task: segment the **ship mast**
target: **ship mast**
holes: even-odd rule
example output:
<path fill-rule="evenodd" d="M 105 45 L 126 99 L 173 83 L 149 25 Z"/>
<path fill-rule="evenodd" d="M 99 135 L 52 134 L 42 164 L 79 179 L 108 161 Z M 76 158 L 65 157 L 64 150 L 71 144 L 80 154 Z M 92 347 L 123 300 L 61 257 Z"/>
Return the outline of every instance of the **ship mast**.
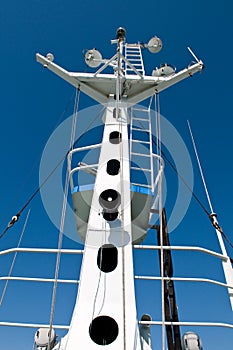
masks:
<path fill-rule="evenodd" d="M 128 129 L 133 117 L 130 113 L 130 108 L 139 102 L 144 100 L 203 69 L 203 63 L 199 61 L 176 73 L 171 66 L 155 70 L 153 76 L 146 76 L 141 53 L 142 49 L 147 48 L 153 53 L 157 53 L 161 49 L 162 45 L 160 38 L 154 37 L 146 44 L 126 44 L 124 28 L 118 28 L 116 38 L 112 42 L 116 47 L 116 54 L 110 59 L 102 59 L 102 55 L 95 49 L 88 51 L 85 56 L 86 63 L 93 68 L 101 67 L 94 73 L 77 73 L 67 71 L 53 62 L 53 57 L 50 53 L 45 57 L 37 53 L 37 61 L 63 79 L 106 107 L 103 120 L 104 126 L 103 138 L 101 144 L 90 147 L 100 147 L 100 154 L 96 174 L 94 171 L 95 181 L 93 188 L 83 189 L 74 181 L 73 175 L 77 172 L 90 169 L 91 165 L 72 166 L 72 158 L 80 149 L 73 149 L 69 155 L 69 163 L 72 197 L 78 233 L 84 242 L 84 251 L 78 293 L 69 330 L 67 334 L 56 349 L 66 350 L 85 349 L 91 350 L 98 349 L 100 345 L 104 345 L 106 349 L 125 350 L 145 350 L 152 349 L 150 341 L 145 339 L 145 326 L 140 336 L 136 311 L 132 248 L 133 244 L 142 241 L 146 235 L 151 208 L 158 183 L 162 181 L 163 161 L 159 155 L 153 154 L 150 120 L 145 117 L 144 122 L 148 122 L 148 128 L 146 132 L 148 136 L 148 154 L 141 154 L 134 151 L 132 145 L 138 142 L 133 136 L 133 128 L 131 124 L 131 138 L 129 143 Z M 151 174 L 150 183 L 145 186 L 139 183 L 132 183 L 130 176 L 130 162 L 133 155 L 140 157 L 148 158 L 148 168 L 144 170 Z M 86 194 L 89 200 L 83 220 L 82 201 Z M 154 157 L 158 162 L 159 166 L 156 173 L 152 171 Z M 113 73 L 102 73 L 109 67 L 113 69 Z M 162 217 L 162 208 L 158 208 Z M 139 207 L 139 213 L 135 214 Z"/>

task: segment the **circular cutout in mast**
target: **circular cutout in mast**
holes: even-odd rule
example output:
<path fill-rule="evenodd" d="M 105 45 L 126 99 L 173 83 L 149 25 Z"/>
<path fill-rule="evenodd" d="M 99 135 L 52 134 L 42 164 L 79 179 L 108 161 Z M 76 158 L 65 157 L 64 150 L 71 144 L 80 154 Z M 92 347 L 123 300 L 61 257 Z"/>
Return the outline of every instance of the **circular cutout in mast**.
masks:
<path fill-rule="evenodd" d="M 96 344 L 101 345 L 108 345 L 115 341 L 118 335 L 119 331 L 118 325 L 116 321 L 112 318 L 108 316 L 101 316 L 94 318 L 90 325 L 89 329 L 89 333 L 91 338 Z"/>

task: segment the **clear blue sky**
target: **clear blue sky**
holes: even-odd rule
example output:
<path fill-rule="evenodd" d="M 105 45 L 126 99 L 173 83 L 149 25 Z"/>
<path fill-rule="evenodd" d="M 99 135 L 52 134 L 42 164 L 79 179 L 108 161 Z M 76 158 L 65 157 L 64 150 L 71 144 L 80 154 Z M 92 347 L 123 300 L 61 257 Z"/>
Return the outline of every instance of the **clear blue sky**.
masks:
<path fill-rule="evenodd" d="M 11 1 L 2 0 L 0 9 L 1 105 L 0 151 L 1 158 L 0 189 L 0 226 L 3 231 L 11 216 L 15 214 L 39 185 L 39 163 L 43 149 L 49 137 L 58 124 L 72 113 L 73 88 L 41 67 L 35 60 L 36 51 L 42 53 L 53 52 L 57 63 L 69 70 L 78 71 L 87 70 L 82 54 L 82 49 L 98 47 L 106 58 L 114 53 L 109 40 L 115 37 L 116 27 L 123 26 L 127 29 L 127 42 L 146 41 L 153 35 L 158 35 L 163 40 L 164 48 L 157 56 L 146 54 L 145 61 L 148 75 L 159 63 L 168 62 L 180 69 L 189 64 L 192 59 L 185 47 L 190 46 L 205 63 L 205 71 L 161 94 L 161 112 L 175 127 L 186 143 L 193 161 L 195 176 L 195 192 L 207 206 L 192 150 L 186 120 L 190 120 L 197 142 L 213 204 L 221 225 L 233 242 L 232 217 L 233 172 L 232 159 L 233 144 L 232 131 L 232 86 L 233 72 L 231 68 L 232 46 L 232 2 L 224 0 L 220 2 L 186 1 L 137 1 L 128 0 L 121 2 L 59 0 L 41 1 L 37 0 Z M 226 293 L 221 287 L 200 286 L 177 283 L 177 295 L 181 321 L 217 321 L 233 323 L 233 319 Z M 43 286 L 11 282 L 0 310 L 0 321 L 49 322 L 52 285 Z M 215 233 L 205 215 L 193 199 L 188 213 L 184 220 L 171 235 L 171 244 L 198 245 L 218 250 Z M 31 215 L 23 241 L 22 246 L 56 246 L 58 231 L 49 220 L 38 195 L 31 207 Z M 221 266 L 210 259 L 204 259 L 196 253 L 191 257 L 178 253 L 174 255 L 175 276 L 184 276 L 188 273 L 196 278 L 202 269 L 205 277 L 210 276 L 223 281 Z M 46 272 L 52 278 L 55 258 L 18 256 L 13 275 L 45 276 Z M 32 347 L 34 331 L 30 330 L 0 328 L 1 348 L 25 350 Z M 233 330 L 203 329 L 197 330 L 202 337 L 205 350 L 230 349 L 233 339 Z M 68 323 L 75 295 L 74 287 L 65 286 L 63 291 L 59 287 L 55 323 Z M 150 282 L 154 290 L 151 297 L 147 296 L 148 284 L 137 286 L 139 300 L 139 316 L 143 313 L 151 313 L 154 319 L 158 319 L 159 299 L 156 295 L 159 286 Z M 23 224 L 25 213 L 21 220 L 0 242 L 0 250 L 16 246 Z M 77 278 L 78 258 L 62 259 L 61 277 Z M 136 265 L 136 273 L 156 273 L 151 268 L 151 259 L 145 265 L 145 257 L 139 256 Z M 3 277 L 8 272 L 11 260 L 0 257 L 0 273 Z M 76 243 L 66 238 L 63 246 L 73 248 L 78 247 Z M 91 101 L 82 97 L 80 108 L 86 107 Z M 167 178 L 175 181 L 168 169 Z M 68 262 L 74 267 L 67 272 Z M 157 255 L 151 258 L 157 265 Z M 233 257 L 233 250 L 229 248 L 229 254 Z M 171 205 L 168 197 L 168 211 Z M 1 281 L 0 292 L 4 285 Z"/>

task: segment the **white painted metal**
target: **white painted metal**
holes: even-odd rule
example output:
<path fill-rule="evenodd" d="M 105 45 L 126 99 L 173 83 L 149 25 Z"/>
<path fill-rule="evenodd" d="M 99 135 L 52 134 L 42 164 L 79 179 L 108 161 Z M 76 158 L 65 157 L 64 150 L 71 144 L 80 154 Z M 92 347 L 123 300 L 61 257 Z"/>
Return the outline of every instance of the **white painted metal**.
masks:
<path fill-rule="evenodd" d="M 153 156 L 152 135 L 151 116 L 150 109 L 135 107 L 137 108 L 132 107 L 131 110 L 130 133 L 130 161 L 138 166 L 137 167 L 131 166 L 131 170 L 134 170 L 140 172 L 145 171 L 144 175 L 147 180 L 147 184 L 143 183 L 137 183 L 133 182 L 135 185 L 145 187 L 150 189 L 154 194 L 154 182 L 155 184 L 154 175 Z M 149 157 L 148 161 L 145 161 L 144 157 Z M 133 135 L 137 132 L 139 138 L 136 138 L 136 135 Z"/>
<path fill-rule="evenodd" d="M 141 45 L 139 44 L 127 44 L 126 42 L 125 47 L 125 59 L 126 57 L 125 66 L 125 75 L 131 74 L 134 73 L 138 75 L 139 72 L 140 77 L 143 77 L 145 74 L 144 66 L 141 49 Z M 131 63 L 131 65 L 128 64 Z"/>
<path fill-rule="evenodd" d="M 49 328 L 50 325 L 49 324 L 33 323 L 29 323 L 11 322 L 4 322 L 0 321 L 0 328 L 1 326 L 10 327 L 14 327 L 31 328 Z M 67 330 L 71 327 L 67 325 L 53 325 L 54 330 L 55 329 Z"/>
<path fill-rule="evenodd" d="M 166 250 L 172 250 L 189 251 L 193 251 L 202 252 L 216 257 L 222 260 L 223 261 L 227 261 L 227 257 L 224 255 L 211 250 L 206 249 L 206 248 L 191 246 L 163 246 L 163 249 Z M 160 250 L 161 247 L 160 246 L 150 245 L 134 245 L 134 249 L 153 250 Z"/>
<path fill-rule="evenodd" d="M 114 74 L 100 74 L 96 75 L 96 73 L 78 73 L 70 72 L 50 61 L 38 53 L 36 56 L 38 62 L 47 66 L 47 68 L 74 86 L 81 89 L 83 92 L 102 104 L 107 104 L 110 95 L 114 96 L 116 92 L 116 84 L 117 76 Z M 128 106 L 136 104 L 150 97 L 156 92 L 162 91 L 202 70 L 204 64 L 200 61 L 192 65 L 169 77 L 160 77 L 144 76 L 142 80 L 139 75 L 133 75 L 127 76 L 127 80 L 125 83 L 121 82 L 121 87 L 123 92 L 123 83 L 124 85 L 124 93 L 127 98 Z"/>
<path fill-rule="evenodd" d="M 233 271 L 232 264 L 228 255 L 224 244 L 222 234 L 218 231 L 220 230 L 216 229 L 216 232 L 218 239 L 223 255 L 223 256 L 227 259 L 222 261 L 222 264 L 227 285 L 232 286 L 233 286 Z M 231 306 L 233 312 L 233 290 L 230 288 L 228 288 L 228 290 Z"/>
<path fill-rule="evenodd" d="M 221 286 L 227 288 L 232 289 L 233 291 L 233 285 L 229 285 L 225 283 L 220 282 L 215 280 L 204 278 L 194 278 L 182 277 L 184 278 L 178 277 L 163 277 L 163 280 L 168 280 L 189 282 L 198 282 L 209 283 Z M 152 276 L 145 276 L 139 275 L 141 276 L 135 276 L 135 279 L 144 280 L 162 280 L 162 277 Z"/>
<path fill-rule="evenodd" d="M 2 280 L 6 280 L 6 281 L 10 280 L 19 281 L 38 282 L 45 282 L 49 283 L 57 281 L 57 283 L 77 284 L 80 282 L 77 280 L 72 280 L 58 279 L 58 280 L 47 278 L 40 278 L 26 277 L 2 276 L 0 277 L 0 281 Z"/>
<path fill-rule="evenodd" d="M 129 167 L 129 160 L 126 106 L 121 105 L 121 114 L 122 118 L 118 122 L 113 117 L 113 108 L 115 108 L 115 102 L 111 101 L 106 110 L 106 120 L 101 151 L 90 213 L 89 217 L 81 275 L 80 281 L 79 292 L 73 315 L 65 349 L 70 350 L 78 348 L 90 349 L 96 349 L 96 343 L 91 340 L 89 333 L 89 328 L 93 319 L 100 315 L 106 315 L 113 318 L 117 322 L 119 329 L 119 334 L 115 341 L 109 345 L 109 349 L 140 349 L 140 343 L 138 334 L 134 290 L 134 284 L 132 254 L 131 239 L 131 217 Z M 102 215 L 102 209 L 99 201 L 99 197 L 102 192 L 109 188 L 118 191 L 121 196 L 121 203 L 119 209 L 119 218 L 112 224 L 104 219 Z M 100 270 L 97 265 L 97 258 L 98 250 L 104 244 L 111 244 L 117 247 L 118 253 L 118 264 L 115 270 L 109 273 L 105 273 Z M 110 159 L 113 153 L 115 158 L 121 160 L 121 174 L 114 176 L 109 176 L 106 172 L 106 163 Z M 122 133 L 122 141 L 118 145 L 109 143 L 109 134 L 116 130 Z"/>
<path fill-rule="evenodd" d="M 90 205 L 86 224 L 80 225 L 81 237 L 86 240 L 81 271 L 79 290 L 68 334 L 60 343 L 60 350 L 67 350 L 84 349 L 93 350 L 102 346 L 91 339 L 90 334 L 92 321 L 101 316 L 108 316 L 115 320 L 119 329 L 116 339 L 104 348 L 114 350 L 147 350 L 140 341 L 135 302 L 133 265 L 132 254 L 133 230 L 137 230 L 137 240 L 145 236 L 148 223 L 152 197 L 148 200 L 147 195 L 145 209 L 148 215 L 146 226 L 140 231 L 137 226 L 143 218 L 132 221 L 131 206 L 130 170 L 128 136 L 128 108 L 137 103 L 169 87 L 203 69 L 203 63 L 200 61 L 171 76 L 161 77 L 145 76 L 144 66 L 141 54 L 141 46 L 137 44 L 129 45 L 125 43 L 123 37 L 113 41 L 117 44 L 117 52 L 110 60 L 103 60 L 103 66 L 94 73 L 79 73 L 69 72 L 42 55 L 36 54 L 37 61 L 71 84 L 102 104 L 107 106 L 104 121 L 105 125 L 94 189 L 89 192 Z M 100 194 L 109 189 L 119 192 L 118 217 L 113 221 L 105 220 L 103 214 L 103 206 L 100 202 Z M 153 158 L 158 156 L 154 155 L 152 151 L 151 122 L 148 118 L 149 126 L 143 130 L 149 133 L 149 147 L 148 154 L 131 151 L 131 155 L 139 155 L 139 157 L 149 158 L 150 167 L 144 167 L 152 178 L 149 184 L 143 186 L 153 190 L 161 179 L 164 165 L 161 159 L 158 174 L 153 174 Z M 98 250 L 105 244 L 111 244 L 117 248 L 118 255 L 117 266 L 110 272 L 103 272 L 97 263 Z M 106 169 L 106 164 L 113 156 L 120 161 L 120 173 L 114 176 L 107 174 Z M 73 178 L 73 174 L 81 169 L 80 165 L 72 170 L 71 163 L 72 154 L 80 150 L 72 150 L 69 156 L 68 163 L 70 172 L 71 188 L 75 189 Z M 109 141 L 109 134 L 113 131 L 118 131 L 121 135 L 121 142 L 114 144 Z M 74 208 L 78 208 L 79 194 L 74 192 L 73 198 Z M 114 74 L 105 74 L 101 73 L 109 66 L 113 67 Z M 136 205 L 140 203 L 141 197 L 135 200 Z M 115 108 L 116 118 L 112 115 Z M 135 130 L 132 123 L 131 132 Z M 125 48 L 125 57 L 122 55 Z M 107 201 L 112 201 L 111 196 Z M 143 211 L 140 215 L 145 216 Z M 139 140 L 135 140 L 137 145 Z"/>
<path fill-rule="evenodd" d="M 165 325 L 173 325 L 188 326 L 213 327 L 220 327 L 233 329 L 233 324 L 226 323 L 212 322 L 171 322 L 165 321 Z M 139 324 L 145 324 L 156 325 L 160 325 L 163 323 L 160 321 L 150 321 L 152 322 L 146 321 L 139 321 Z"/>
<path fill-rule="evenodd" d="M 27 253 L 43 253 L 47 254 L 48 253 L 55 254 L 59 252 L 60 252 L 63 254 L 83 254 L 84 250 L 66 249 L 57 250 L 59 249 L 38 248 L 12 248 L 6 250 L 0 251 L 0 256 L 5 255 L 16 252 Z"/>

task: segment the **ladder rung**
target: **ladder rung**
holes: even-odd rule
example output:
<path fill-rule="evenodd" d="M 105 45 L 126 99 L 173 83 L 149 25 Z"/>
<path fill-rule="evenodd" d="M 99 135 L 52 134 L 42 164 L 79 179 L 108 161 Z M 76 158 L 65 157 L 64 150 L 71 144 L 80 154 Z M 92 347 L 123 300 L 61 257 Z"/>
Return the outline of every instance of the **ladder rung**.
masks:
<path fill-rule="evenodd" d="M 131 71 L 136 72 L 131 68 L 127 69 L 129 68 L 125 69 L 128 71 Z M 138 72 L 144 72 L 143 69 L 137 69 Z"/>
<path fill-rule="evenodd" d="M 129 169 L 134 170 L 135 170 L 147 172 L 151 172 L 151 169 L 143 168 L 132 167 Z"/>
<path fill-rule="evenodd" d="M 131 152 L 131 155 L 141 156 L 146 157 L 150 157 L 152 156 L 144 153 Z"/>
<path fill-rule="evenodd" d="M 144 132 L 149 132 L 151 131 L 147 129 L 143 129 L 132 127 L 131 130 L 139 131 Z"/>
<path fill-rule="evenodd" d="M 150 142 L 149 141 L 145 141 L 136 139 L 132 139 L 132 142 L 141 143 L 150 144 Z"/>
<path fill-rule="evenodd" d="M 138 108 L 134 107 L 133 109 L 132 107 L 132 111 L 136 111 L 145 112 L 149 112 L 149 110 L 147 109 L 142 108 Z"/>
<path fill-rule="evenodd" d="M 126 48 L 137 48 L 141 47 L 140 44 L 136 43 L 130 44 L 131 43 L 127 43 L 126 46 Z"/>
<path fill-rule="evenodd" d="M 142 71 L 142 64 L 140 63 L 130 62 L 134 68 L 135 67 L 137 69 L 141 69 Z M 131 68 L 126 68 L 129 69 L 134 69 L 132 68 L 128 65 L 127 63 L 127 67 L 129 67 Z"/>
<path fill-rule="evenodd" d="M 130 70 L 126 70 L 126 76 L 128 73 L 128 75 L 140 73 L 142 75 L 144 75 L 144 71 L 142 70 L 138 70 L 137 68 L 137 73 L 133 70 L 131 68 Z"/>
<path fill-rule="evenodd" d="M 151 185 L 147 185 L 139 183 L 135 183 L 131 182 L 132 185 L 143 187 L 151 189 L 153 187 Z"/>
<path fill-rule="evenodd" d="M 144 118 L 132 117 L 133 120 L 136 120 L 149 122 L 149 119 Z"/>

